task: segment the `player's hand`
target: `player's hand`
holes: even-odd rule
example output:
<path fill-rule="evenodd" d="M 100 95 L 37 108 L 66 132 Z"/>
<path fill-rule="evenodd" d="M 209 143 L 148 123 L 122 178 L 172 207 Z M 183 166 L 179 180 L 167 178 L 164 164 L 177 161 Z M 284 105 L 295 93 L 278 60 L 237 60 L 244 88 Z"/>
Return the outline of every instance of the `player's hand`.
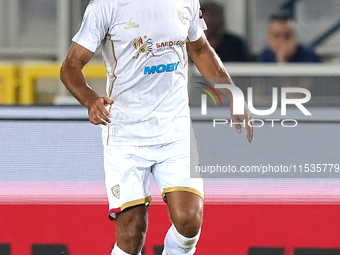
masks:
<path fill-rule="evenodd" d="M 109 123 L 111 123 L 110 116 L 109 112 L 107 111 L 106 106 L 110 104 L 113 104 L 114 102 L 111 98 L 107 97 L 98 97 L 88 104 L 88 113 L 90 122 L 95 125 L 102 124 L 102 125 L 106 125 Z"/>
<path fill-rule="evenodd" d="M 234 115 L 233 112 L 233 108 L 231 103 L 230 112 L 232 120 L 234 123 L 243 122 L 245 123 L 245 127 L 247 131 L 247 135 L 246 137 L 249 143 L 252 141 L 254 132 L 253 122 L 253 118 L 251 113 L 246 102 L 245 101 L 244 114 L 242 115 Z M 240 134 L 242 132 L 242 128 L 241 124 L 235 124 L 236 131 Z"/>

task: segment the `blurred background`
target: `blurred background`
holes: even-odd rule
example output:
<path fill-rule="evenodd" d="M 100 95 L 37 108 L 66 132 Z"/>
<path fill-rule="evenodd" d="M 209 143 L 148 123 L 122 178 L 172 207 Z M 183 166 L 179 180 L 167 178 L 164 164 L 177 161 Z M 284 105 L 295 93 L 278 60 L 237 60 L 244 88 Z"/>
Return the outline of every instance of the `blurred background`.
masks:
<path fill-rule="evenodd" d="M 14 60 L 27 61 L 25 60 L 62 61 L 69 47 L 71 38 L 79 28 L 83 13 L 88 3 L 86 0 L 75 0 L 71 1 L 63 0 L 56 1 L 52 0 L 46 0 L 42 2 L 38 0 L 0 0 L 1 19 L 0 34 L 0 47 L 1 59 L 7 61 Z M 225 21 L 228 30 L 244 38 L 249 47 L 251 54 L 255 55 L 259 54 L 265 44 L 269 15 L 283 9 L 291 9 L 295 20 L 297 32 L 301 41 L 305 43 L 311 43 L 340 21 L 338 11 L 340 7 L 340 2 L 336 0 L 326 0 L 322 1 L 314 0 L 230 0 L 226 1 L 215 0 L 224 7 Z M 338 62 L 340 56 L 339 33 L 336 32 L 314 47 L 325 61 Z M 202 4 L 209 2 L 202 0 Z"/>
<path fill-rule="evenodd" d="M 88 0 L 61 0 L 57 1 L 51 0 L 40 1 L 36 0 L 0 0 L 0 59 L 1 65 L 0 104 L 52 104 L 75 103 L 58 80 L 52 67 L 49 74 L 34 74 L 39 71 L 41 61 L 61 64 L 69 48 L 72 36 L 76 33 L 79 28 L 85 8 L 88 4 Z M 294 20 L 295 31 L 299 42 L 313 50 L 320 58 L 322 63 L 334 64 L 333 70 L 337 70 L 337 65 L 340 61 L 340 18 L 338 14 L 340 7 L 340 2 L 336 0 L 235 0 L 221 1 L 215 0 L 223 9 L 225 31 L 239 39 L 244 46 L 246 58 L 238 58 L 245 64 L 237 68 L 238 77 L 244 66 L 258 63 L 258 57 L 266 46 L 269 18 L 271 14 L 286 11 Z M 102 71 L 99 77 L 87 77 L 93 80 L 91 84 L 96 91 L 101 94 L 105 93 L 103 83 L 106 74 Z M 101 56 L 99 48 L 92 62 L 101 64 Z M 202 5 L 213 2 L 201 0 Z M 43 63 L 42 67 L 46 69 L 51 66 Z M 34 84 L 30 83 L 32 76 L 36 79 Z M 238 59 L 231 59 L 232 64 L 237 63 Z M 234 69 L 231 67 L 227 69 L 232 73 Z M 213 24 L 209 30 L 216 29 Z M 316 72 L 314 76 L 320 76 Z M 247 71 L 243 72 L 247 75 Z"/>
<path fill-rule="evenodd" d="M 269 109 L 272 104 L 273 88 L 278 88 L 279 94 L 282 87 L 296 87 L 308 89 L 313 97 L 304 105 L 313 115 L 305 117 L 297 107 L 288 107 L 287 116 L 280 115 L 280 105 L 270 119 L 296 119 L 300 124 L 294 128 L 285 128 L 278 122 L 274 128 L 268 124 L 255 130 L 255 138 L 251 145 L 247 144 L 244 134 L 237 135 L 233 127 L 226 125 L 212 129 L 213 118 L 228 119 L 227 99 L 221 95 L 223 106 L 216 106 L 208 97 L 208 115 L 201 116 L 201 93 L 198 83 L 204 81 L 193 64 L 189 63 L 189 95 L 193 124 L 198 142 L 201 166 L 234 165 L 293 165 L 304 168 L 306 164 L 325 164 L 328 172 L 324 175 L 302 172 L 298 175 L 232 176 L 222 173 L 214 175 L 202 174 L 206 181 L 206 202 L 204 230 L 196 254 L 301 255 L 339 255 L 340 202 L 339 161 L 340 138 L 339 134 L 340 112 L 340 0 L 328 0 L 201 0 L 203 15 L 208 25 L 207 36 L 211 44 L 221 56 L 225 57 L 224 64 L 234 81 L 247 96 L 247 87 L 252 87 L 255 109 Z M 72 37 L 79 28 L 88 0 L 0 0 L 0 255 L 110 254 L 114 239 L 114 231 L 107 218 L 107 205 L 105 192 L 100 129 L 88 123 L 87 110 L 72 97 L 59 80 L 59 68 L 70 46 Z M 270 20 L 271 14 L 282 14 L 292 20 L 296 43 L 318 58 L 311 61 L 287 61 L 282 63 L 260 60 L 264 51 L 269 51 Z M 143 255 L 161 254 L 163 239 L 169 225 L 166 209 L 156 185 L 152 182 L 153 205 L 150 210 L 149 233 Z M 84 69 L 89 84 L 100 95 L 104 95 L 106 75 L 99 48 L 93 59 Z M 289 37 L 289 30 L 276 32 L 280 38 Z"/>

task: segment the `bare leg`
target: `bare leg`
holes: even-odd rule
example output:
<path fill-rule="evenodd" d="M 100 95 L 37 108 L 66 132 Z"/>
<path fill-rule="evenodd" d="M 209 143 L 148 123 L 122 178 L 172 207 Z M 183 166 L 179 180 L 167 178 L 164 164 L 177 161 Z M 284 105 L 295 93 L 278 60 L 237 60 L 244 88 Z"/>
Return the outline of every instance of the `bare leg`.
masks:
<path fill-rule="evenodd" d="M 121 212 L 117 214 L 116 221 L 116 231 L 117 245 L 120 249 L 129 254 L 138 254 L 142 248 L 144 243 L 145 236 L 147 228 L 147 208 L 143 205 L 139 205 L 132 207 L 128 208 Z"/>
<path fill-rule="evenodd" d="M 196 194 L 184 191 L 174 191 L 166 194 L 166 199 L 170 215 L 171 220 L 175 226 L 178 232 L 185 237 L 189 238 L 193 237 L 197 235 L 200 229 L 202 223 L 203 211 L 203 199 Z"/>
<path fill-rule="evenodd" d="M 184 191 L 178 191 L 165 194 L 169 210 L 171 220 L 173 224 L 169 229 L 164 240 L 164 249 L 161 255 L 192 255 L 196 252 L 196 247 L 200 234 L 200 230 L 202 222 L 203 206 L 203 199 L 197 195 Z"/>

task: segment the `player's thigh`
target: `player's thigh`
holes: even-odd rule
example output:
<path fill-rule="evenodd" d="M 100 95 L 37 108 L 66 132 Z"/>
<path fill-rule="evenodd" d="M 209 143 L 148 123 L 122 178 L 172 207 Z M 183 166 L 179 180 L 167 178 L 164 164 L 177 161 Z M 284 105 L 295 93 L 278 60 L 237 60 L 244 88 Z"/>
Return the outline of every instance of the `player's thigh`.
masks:
<path fill-rule="evenodd" d="M 147 208 L 143 205 L 135 205 L 137 206 L 130 207 L 125 210 L 121 212 L 116 214 L 116 220 L 115 218 L 116 226 L 116 233 L 118 243 L 122 239 L 127 239 L 132 240 L 133 238 L 142 239 L 146 231 L 147 227 Z"/>
<path fill-rule="evenodd" d="M 188 237 L 195 236 L 198 232 L 202 223 L 203 205 L 203 180 L 200 176 L 195 178 L 190 174 L 191 164 L 198 164 L 198 157 L 196 145 L 189 140 L 183 140 L 162 146 L 159 153 L 164 156 L 160 162 L 153 166 L 153 175 L 162 193 L 164 201 L 166 201 L 169 209 L 171 219 L 178 231 L 182 234 Z"/>
<path fill-rule="evenodd" d="M 152 173 L 162 194 L 164 201 L 165 199 L 165 194 L 177 191 L 185 191 L 196 195 L 203 198 L 204 194 L 203 189 L 203 180 L 200 175 L 196 176 L 192 176 L 191 172 L 192 166 L 198 165 L 198 156 L 196 142 L 189 140 L 180 140 L 163 146 L 159 149 L 159 153 L 161 156 L 161 160 L 156 164 L 153 167 Z"/>

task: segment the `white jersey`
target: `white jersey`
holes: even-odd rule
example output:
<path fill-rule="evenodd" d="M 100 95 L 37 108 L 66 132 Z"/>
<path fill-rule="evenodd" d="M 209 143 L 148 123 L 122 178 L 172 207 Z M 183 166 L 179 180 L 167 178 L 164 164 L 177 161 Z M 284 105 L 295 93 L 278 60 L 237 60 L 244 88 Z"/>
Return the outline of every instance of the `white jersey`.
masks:
<path fill-rule="evenodd" d="M 190 137 L 190 123 L 187 88 L 187 63 L 186 40 L 195 41 L 199 39 L 206 27 L 201 15 L 198 0 L 94 0 L 89 3 L 79 32 L 71 39 L 94 53 L 101 44 L 103 57 L 107 72 L 107 80 L 106 89 L 108 96 L 114 100 L 113 106 L 108 106 L 112 122 L 106 127 L 102 127 L 103 140 L 104 144 L 113 145 L 151 145 L 171 142 Z"/>

